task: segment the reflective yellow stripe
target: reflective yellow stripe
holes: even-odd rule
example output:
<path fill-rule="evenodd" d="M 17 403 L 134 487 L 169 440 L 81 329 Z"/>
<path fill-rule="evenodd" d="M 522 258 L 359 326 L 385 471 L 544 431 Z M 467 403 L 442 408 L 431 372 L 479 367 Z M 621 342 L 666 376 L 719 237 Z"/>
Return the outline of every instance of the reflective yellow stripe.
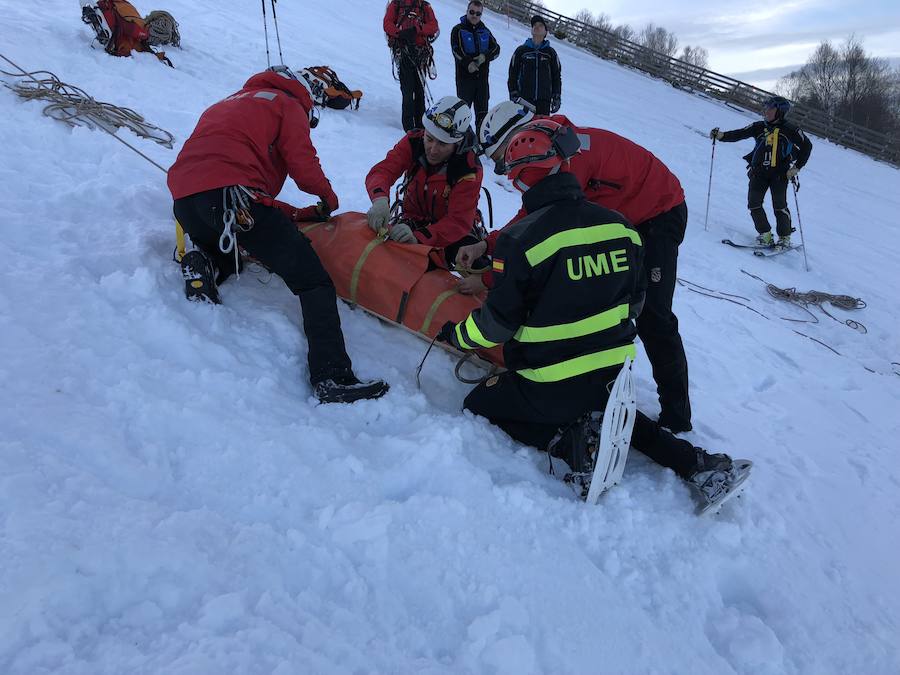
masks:
<path fill-rule="evenodd" d="M 526 258 L 531 265 L 535 266 L 546 260 L 565 247 L 591 244 L 623 238 L 628 238 L 636 245 L 642 245 L 641 239 L 637 232 L 620 223 L 610 223 L 568 230 L 554 234 L 539 244 L 526 251 Z"/>
<path fill-rule="evenodd" d="M 528 343 L 556 341 L 580 337 L 605 330 L 616 326 L 629 315 L 629 305 L 625 303 L 590 317 L 571 323 L 540 327 L 521 326 L 514 337 L 517 341 Z"/>
<path fill-rule="evenodd" d="M 474 341 L 477 345 L 488 348 L 495 347 L 498 343 L 486 339 L 475 322 L 472 315 L 470 314 L 465 323 L 465 325 L 469 338 Z"/>
<path fill-rule="evenodd" d="M 636 358 L 636 348 L 632 344 L 578 357 L 552 365 L 534 369 L 518 370 L 518 374 L 525 378 L 535 382 L 555 382 L 570 378 L 607 367 L 623 364 L 627 357 Z"/>
<path fill-rule="evenodd" d="M 465 349 L 475 349 L 475 345 L 470 345 L 463 337 L 461 329 L 463 324 L 461 323 L 456 325 L 456 334 L 458 342 L 461 347 Z"/>

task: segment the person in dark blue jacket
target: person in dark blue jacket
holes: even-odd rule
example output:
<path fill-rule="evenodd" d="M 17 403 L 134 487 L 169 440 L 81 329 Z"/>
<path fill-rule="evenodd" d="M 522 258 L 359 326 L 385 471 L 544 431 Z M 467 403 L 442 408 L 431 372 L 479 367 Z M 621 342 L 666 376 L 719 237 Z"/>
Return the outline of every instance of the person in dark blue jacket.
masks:
<path fill-rule="evenodd" d="M 510 100 L 527 102 L 536 114 L 543 115 L 557 112 L 561 105 L 561 68 L 558 56 L 546 38 L 548 31 L 545 20 L 537 15 L 531 18 L 532 38 L 516 49 L 510 63 L 508 85 Z"/>
<path fill-rule="evenodd" d="M 483 5 L 479 0 L 472 0 L 468 5 L 466 14 L 452 30 L 450 40 L 452 52 L 456 63 L 456 78 L 457 96 L 474 109 L 477 130 L 487 113 L 489 102 L 489 64 L 500 54 L 500 48 L 492 33 L 481 20 Z"/>

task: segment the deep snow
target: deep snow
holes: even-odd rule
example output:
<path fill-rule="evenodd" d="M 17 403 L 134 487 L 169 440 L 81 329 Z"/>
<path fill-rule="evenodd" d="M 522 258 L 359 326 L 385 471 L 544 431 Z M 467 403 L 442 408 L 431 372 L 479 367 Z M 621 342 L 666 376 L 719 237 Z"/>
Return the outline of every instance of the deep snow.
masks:
<path fill-rule="evenodd" d="M 4 89 L 0 94 L 0 196 L 4 253 L 0 281 L 0 673 L 412 672 L 433 673 L 895 673 L 899 671 L 898 458 L 900 407 L 898 272 L 898 170 L 817 139 L 799 196 L 811 273 L 796 252 L 765 261 L 720 245 L 722 237 L 751 237 L 740 144 L 717 145 L 709 233 L 703 227 L 710 153 L 707 129 L 740 127 L 754 117 L 557 44 L 564 68 L 563 111 L 578 123 L 614 129 L 651 149 L 682 179 L 692 216 L 679 267 L 684 280 L 743 297 L 758 313 L 680 288 L 675 299 L 691 368 L 696 444 L 756 462 L 745 496 L 712 519 L 694 517 L 688 488 L 671 473 L 632 452 L 624 482 L 587 509 L 547 469 L 546 456 L 517 445 L 485 421 L 457 412 L 468 387 L 454 381 L 450 356 L 432 353 L 417 391 L 413 373 L 426 344 L 342 306 L 349 351 L 360 374 L 390 379 L 390 395 L 351 406 L 317 406 L 310 394 L 296 302 L 280 281 L 251 273 L 222 287 L 222 307 L 185 303 L 173 250 L 171 203 L 161 172 L 99 131 L 70 130 Z M 121 60 L 92 49 L 75 0 L 47 0 L 37 15 L 29 3 L 6 3 L 0 15 L 0 51 L 29 70 L 47 69 L 103 100 L 130 107 L 177 136 L 175 152 L 121 134 L 166 167 L 206 106 L 231 93 L 266 63 L 259 6 L 170 0 L 164 7 L 180 19 L 184 48 L 170 50 L 174 71 L 147 55 Z M 284 58 L 293 67 L 327 63 L 364 96 L 359 112 L 325 112 L 313 139 L 345 210 L 368 208 L 362 177 L 400 136 L 399 99 L 381 29 L 382 1 L 278 4 Z M 852 294 L 869 303 L 865 311 L 831 313 L 865 323 L 867 335 L 824 317 L 815 325 L 786 322 L 805 314 L 770 297 L 742 268 L 780 286 Z M 435 97 L 455 91 L 447 37 L 465 2 L 435 0 L 443 34 L 436 45 Z M 527 29 L 486 11 L 503 51 L 492 70 L 493 102 L 504 96 L 507 60 Z M 658 409 L 646 359 L 638 358 L 640 407 L 652 414 Z M 519 201 L 489 177 L 499 227 Z M 303 205 L 312 201 L 288 184 L 282 198 Z M 831 344 L 840 355 L 794 332 Z"/>

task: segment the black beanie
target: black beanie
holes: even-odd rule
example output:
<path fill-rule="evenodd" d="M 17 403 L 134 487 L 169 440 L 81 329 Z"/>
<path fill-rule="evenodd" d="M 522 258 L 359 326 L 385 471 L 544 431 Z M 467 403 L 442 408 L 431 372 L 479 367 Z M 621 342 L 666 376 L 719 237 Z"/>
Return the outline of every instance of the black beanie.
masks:
<path fill-rule="evenodd" d="M 543 24 L 545 29 L 549 30 L 546 22 L 544 18 L 539 15 L 534 15 L 531 19 L 531 24 L 532 28 L 537 22 Z"/>

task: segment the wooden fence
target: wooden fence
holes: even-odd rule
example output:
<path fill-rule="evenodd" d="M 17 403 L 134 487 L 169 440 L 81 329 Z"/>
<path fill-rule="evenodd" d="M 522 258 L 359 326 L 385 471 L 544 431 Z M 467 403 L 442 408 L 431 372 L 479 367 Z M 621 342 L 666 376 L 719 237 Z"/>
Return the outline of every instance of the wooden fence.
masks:
<path fill-rule="evenodd" d="M 759 111 L 764 101 L 774 95 L 751 85 L 688 63 L 622 38 L 613 33 L 559 14 L 525 0 L 483 0 L 484 6 L 497 12 L 508 15 L 510 19 L 527 24 L 535 13 L 547 18 L 549 30 L 559 39 L 564 39 L 600 57 L 641 71 L 666 81 L 678 88 L 718 99 L 751 111 Z M 895 135 L 884 134 L 802 104 L 793 104 L 789 118 L 807 131 L 900 168 L 900 139 Z"/>

